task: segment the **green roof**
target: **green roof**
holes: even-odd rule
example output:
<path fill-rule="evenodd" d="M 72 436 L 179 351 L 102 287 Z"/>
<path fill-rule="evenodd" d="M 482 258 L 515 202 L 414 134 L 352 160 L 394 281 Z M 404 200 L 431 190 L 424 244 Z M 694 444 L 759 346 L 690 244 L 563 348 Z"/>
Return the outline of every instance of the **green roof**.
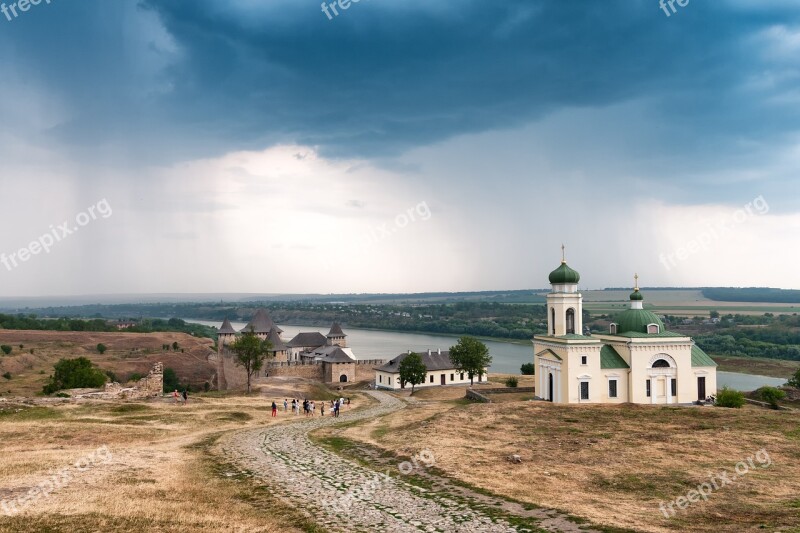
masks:
<path fill-rule="evenodd" d="M 691 355 L 692 367 L 716 367 L 717 365 L 710 356 L 707 355 L 702 349 L 695 345 L 692 346 Z"/>
<path fill-rule="evenodd" d="M 613 347 L 609 345 L 603 345 L 601 349 L 600 355 L 601 369 L 626 369 L 630 368 L 629 366 L 625 361 Z"/>
<path fill-rule="evenodd" d="M 573 340 L 593 340 L 593 337 L 577 334 L 571 333 L 573 334 L 569 334 L 558 336 L 554 337 L 560 339 Z"/>
<path fill-rule="evenodd" d="M 550 283 L 553 284 L 578 283 L 580 279 L 580 276 L 578 272 L 567 266 L 566 261 L 562 261 L 561 265 L 556 269 L 550 273 L 549 278 Z"/>
<path fill-rule="evenodd" d="M 536 354 L 537 358 L 544 354 L 549 354 L 553 356 L 559 360 L 563 359 L 557 354 L 553 351 L 549 349 L 546 349 Z"/>
<path fill-rule="evenodd" d="M 688 335 L 667 331 L 662 331 L 657 334 L 649 334 L 636 331 L 631 331 L 627 332 L 619 333 L 615 335 L 611 334 L 606 334 L 608 335 L 631 338 L 653 338 L 676 337 L 688 337 Z"/>
<path fill-rule="evenodd" d="M 633 301 L 643 301 L 643 296 L 641 292 L 640 292 L 638 288 L 635 288 L 633 293 L 630 294 L 630 300 Z"/>
<path fill-rule="evenodd" d="M 653 312 L 643 309 L 628 309 L 617 316 L 614 322 L 618 324 L 617 330 L 619 333 L 636 332 L 647 334 L 647 326 L 650 324 L 657 324 L 659 327 L 659 332 L 664 332 L 666 329 L 660 318 Z"/>

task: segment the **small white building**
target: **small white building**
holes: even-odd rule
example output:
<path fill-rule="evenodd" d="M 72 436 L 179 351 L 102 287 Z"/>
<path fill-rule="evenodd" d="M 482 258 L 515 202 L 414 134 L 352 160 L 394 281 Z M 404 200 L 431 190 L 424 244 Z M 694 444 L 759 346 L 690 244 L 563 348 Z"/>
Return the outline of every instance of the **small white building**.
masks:
<path fill-rule="evenodd" d="M 456 371 L 450 359 L 449 351 L 433 350 L 429 349 L 425 352 L 418 352 L 422 359 L 427 371 L 424 382 L 415 387 L 422 387 L 470 384 L 470 379 L 467 373 Z M 400 390 L 406 388 L 401 384 L 399 366 L 402 361 L 413 352 L 409 350 L 408 352 L 401 354 L 380 367 L 375 368 L 375 387 L 381 389 Z M 474 383 L 486 382 L 486 370 L 484 373 L 474 377 Z M 410 388 L 409 384 L 405 385 Z"/>

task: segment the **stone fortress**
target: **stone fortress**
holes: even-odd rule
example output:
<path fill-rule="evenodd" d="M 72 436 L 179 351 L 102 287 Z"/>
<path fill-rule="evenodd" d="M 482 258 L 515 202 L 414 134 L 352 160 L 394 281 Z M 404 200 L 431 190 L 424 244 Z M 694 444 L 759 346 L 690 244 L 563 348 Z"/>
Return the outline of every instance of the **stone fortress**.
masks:
<path fill-rule="evenodd" d="M 347 345 L 346 335 L 338 323 L 334 322 L 326 336 L 316 332 L 301 332 L 289 341 L 283 341 L 283 330 L 275 324 L 266 309 L 262 308 L 257 310 L 247 325 L 237 332 L 226 317 L 218 331 L 218 350 L 216 360 L 218 368 L 218 385 L 221 390 L 240 387 L 242 382 L 246 381 L 245 372 L 234 364 L 234 356 L 228 347 L 234 342 L 239 334 L 251 331 L 263 340 L 268 340 L 271 345 L 268 360 L 265 364 L 259 379 L 278 376 L 297 377 L 328 383 L 347 383 L 372 379 L 374 375 L 373 367 L 385 363 L 382 359 L 359 359 Z"/>

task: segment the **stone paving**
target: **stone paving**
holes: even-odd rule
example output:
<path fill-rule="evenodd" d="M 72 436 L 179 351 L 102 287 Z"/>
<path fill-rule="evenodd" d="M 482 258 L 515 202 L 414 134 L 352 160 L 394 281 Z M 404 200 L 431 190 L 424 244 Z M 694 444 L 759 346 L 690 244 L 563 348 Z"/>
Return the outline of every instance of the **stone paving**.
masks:
<path fill-rule="evenodd" d="M 324 426 L 380 416 L 402 408 L 405 403 L 382 392 L 369 392 L 380 404 L 361 410 L 342 413 L 339 418 L 319 417 L 296 423 L 282 424 L 269 428 L 237 432 L 220 444 L 225 455 L 257 478 L 265 479 L 271 487 L 283 493 L 275 495 L 292 501 L 321 526 L 330 531 L 352 532 L 363 531 L 417 532 L 421 531 L 462 532 L 507 532 L 526 531 L 480 513 L 464 503 L 404 482 L 401 477 L 390 477 L 345 459 L 311 442 L 307 433 Z"/>

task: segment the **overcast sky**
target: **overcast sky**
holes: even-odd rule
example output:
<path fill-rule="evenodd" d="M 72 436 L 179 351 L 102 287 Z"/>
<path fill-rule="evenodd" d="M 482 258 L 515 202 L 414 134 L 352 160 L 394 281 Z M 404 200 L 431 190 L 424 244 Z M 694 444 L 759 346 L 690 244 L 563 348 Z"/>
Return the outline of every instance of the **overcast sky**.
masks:
<path fill-rule="evenodd" d="M 0 15 L 0 261 L 0 296 L 181 292 L 390 292 L 516 289 L 547 286 L 547 274 L 560 263 L 562 241 L 585 289 L 632 285 L 634 271 L 644 286 L 769 286 L 800 289 L 800 175 L 800 2 L 789 0 L 690 0 L 687 6 L 661 9 L 658 0 L 362 0 L 328 18 L 317 0 L 56 0 Z"/>

